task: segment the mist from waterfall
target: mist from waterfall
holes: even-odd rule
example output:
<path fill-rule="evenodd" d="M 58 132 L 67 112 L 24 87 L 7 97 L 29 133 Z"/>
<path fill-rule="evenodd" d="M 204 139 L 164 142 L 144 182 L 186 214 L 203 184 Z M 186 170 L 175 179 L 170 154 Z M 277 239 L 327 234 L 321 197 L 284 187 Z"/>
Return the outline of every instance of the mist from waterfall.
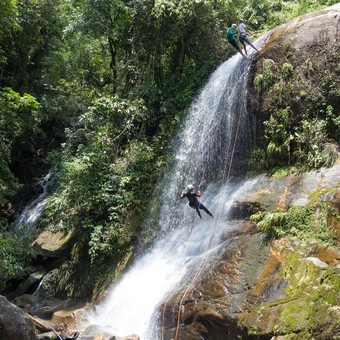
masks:
<path fill-rule="evenodd" d="M 228 214 L 235 200 L 241 200 L 258 184 L 256 179 L 245 181 L 238 179 L 232 169 L 236 147 L 240 148 L 249 142 L 249 130 L 245 99 L 247 94 L 247 76 L 252 61 L 235 55 L 220 66 L 212 75 L 209 81 L 192 104 L 183 124 L 183 128 L 173 142 L 173 156 L 163 180 L 158 183 L 155 200 L 159 203 L 159 210 L 149 219 L 157 218 L 159 233 L 149 250 L 139 256 L 109 292 L 105 300 L 89 313 L 89 324 L 100 328 L 103 334 L 114 335 L 118 338 L 131 334 L 137 334 L 143 340 L 157 340 L 162 338 L 160 321 L 161 305 L 173 291 L 185 287 L 204 257 L 206 267 L 210 266 L 209 260 L 215 251 L 224 246 L 221 235 L 237 228 L 237 223 L 228 220 Z M 181 192 L 186 190 L 186 184 L 201 185 L 202 196 L 200 200 L 215 216 L 214 220 L 202 211 L 203 220 L 197 219 L 195 210 L 189 207 L 186 199 L 179 200 Z M 149 228 L 147 220 L 144 228 Z"/>

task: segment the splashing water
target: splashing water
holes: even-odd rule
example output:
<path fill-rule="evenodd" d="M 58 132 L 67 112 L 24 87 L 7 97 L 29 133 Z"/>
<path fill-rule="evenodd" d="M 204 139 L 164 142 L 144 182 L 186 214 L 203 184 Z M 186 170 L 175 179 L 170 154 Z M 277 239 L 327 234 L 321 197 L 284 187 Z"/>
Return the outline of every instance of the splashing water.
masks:
<path fill-rule="evenodd" d="M 35 186 L 38 187 L 40 186 L 42 188 L 42 192 L 33 200 L 27 204 L 21 213 L 15 220 L 11 226 L 11 230 L 15 230 L 22 229 L 29 230 L 37 222 L 43 211 L 46 203 L 46 198 L 48 194 L 48 185 L 53 173 L 51 170 L 44 178 L 36 183 Z"/>
<path fill-rule="evenodd" d="M 235 199 L 241 200 L 256 185 L 257 179 L 240 182 L 229 182 L 234 156 L 235 144 L 242 145 L 249 143 L 246 104 L 246 78 L 251 62 L 236 55 L 224 63 L 217 69 L 190 108 L 183 129 L 174 141 L 173 148 L 176 152 L 163 180 L 158 185 L 156 199 L 159 204 L 159 226 L 160 232 L 152 247 L 143 255 L 139 257 L 131 267 L 112 288 L 106 299 L 88 315 L 89 324 L 99 326 L 103 332 L 118 337 L 136 334 L 143 340 L 157 340 L 161 338 L 159 320 L 159 307 L 173 291 L 179 287 L 183 278 L 194 276 L 195 262 L 204 256 L 208 259 L 213 252 L 223 245 L 220 235 L 238 226 L 228 220 L 228 213 Z M 196 221 L 196 212 L 188 206 L 186 200 L 180 200 L 179 196 L 189 183 L 203 186 L 201 202 L 215 215 L 215 220 L 202 211 L 203 220 Z"/>

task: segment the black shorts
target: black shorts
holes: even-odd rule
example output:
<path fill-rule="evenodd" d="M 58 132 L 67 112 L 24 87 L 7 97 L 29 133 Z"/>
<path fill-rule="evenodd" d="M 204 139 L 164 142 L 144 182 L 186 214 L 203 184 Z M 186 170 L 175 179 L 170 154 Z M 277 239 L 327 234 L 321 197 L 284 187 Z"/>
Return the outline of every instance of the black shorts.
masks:
<path fill-rule="evenodd" d="M 194 203 L 190 204 L 189 202 L 189 206 L 194 209 L 195 209 L 199 208 L 200 204 L 201 203 Z"/>
<path fill-rule="evenodd" d="M 238 50 L 239 48 L 239 47 L 236 40 L 234 39 L 230 40 L 229 41 L 229 42 L 234 48 Z"/>

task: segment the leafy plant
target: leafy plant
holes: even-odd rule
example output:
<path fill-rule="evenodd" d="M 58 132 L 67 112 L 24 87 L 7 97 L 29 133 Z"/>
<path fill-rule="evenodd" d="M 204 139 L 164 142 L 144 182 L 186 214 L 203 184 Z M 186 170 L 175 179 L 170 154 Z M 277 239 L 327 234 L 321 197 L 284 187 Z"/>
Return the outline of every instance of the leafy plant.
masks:
<path fill-rule="evenodd" d="M 258 229 L 267 234 L 269 240 L 274 239 L 280 238 L 284 236 L 286 232 L 284 229 L 284 226 L 286 222 L 287 217 L 287 213 L 283 213 L 279 212 L 275 213 L 267 213 L 259 212 L 251 216 L 251 220 L 257 223 Z"/>
<path fill-rule="evenodd" d="M 268 59 L 266 59 L 265 61 L 264 59 L 263 72 L 263 84 L 265 89 L 267 89 L 273 84 L 274 80 L 272 70 L 273 65 L 273 61 Z"/>
<path fill-rule="evenodd" d="M 14 173 L 10 166 L 13 162 L 20 162 L 21 158 L 27 157 L 26 153 L 31 154 L 37 137 L 41 134 L 40 124 L 42 119 L 41 113 L 39 111 L 39 103 L 34 97 L 28 94 L 21 95 L 10 88 L 7 87 L 0 90 L 0 131 L 1 135 L 0 142 L 0 205 L 5 204 L 9 198 L 15 194 L 18 188 L 18 183 Z"/>
<path fill-rule="evenodd" d="M 32 240 L 33 234 L 31 233 L 27 233 L 24 231 L 19 230 L 15 232 L 9 232 L 7 222 L 5 219 L 0 219 L 0 272 L 2 279 L 6 278 L 10 278 L 14 277 L 17 272 L 24 269 L 28 264 L 32 255 L 33 258 L 35 255 L 32 251 L 30 244 Z"/>
<path fill-rule="evenodd" d="M 101 98 L 93 103 L 89 110 L 80 119 L 81 126 L 73 131 L 68 129 L 67 134 L 68 139 L 62 154 L 62 162 L 59 167 L 59 188 L 53 197 L 49 200 L 45 222 L 53 225 L 53 229 L 68 230 L 74 228 L 81 228 L 87 236 L 83 238 L 92 262 L 109 257 L 113 258 L 117 261 L 128 251 L 133 234 L 139 225 L 132 222 L 134 216 L 143 216 L 146 206 L 145 196 L 153 190 L 154 183 L 163 164 L 158 158 L 158 154 L 153 146 L 145 140 L 138 140 L 138 132 L 141 124 L 144 120 L 145 109 L 141 101 L 131 102 L 115 98 Z"/>
<path fill-rule="evenodd" d="M 254 336 L 258 335 L 258 330 L 257 325 L 251 325 L 251 326 L 247 328 L 247 332 L 249 336 Z"/>
<path fill-rule="evenodd" d="M 265 130 L 265 137 L 269 143 L 268 142 L 267 151 L 269 156 L 275 157 L 277 163 L 283 164 L 286 162 L 290 165 L 291 149 L 291 143 L 294 137 L 291 131 L 291 126 L 292 122 L 291 117 L 291 111 L 289 107 L 283 109 L 275 110 L 271 116 L 269 120 L 264 122 Z"/>
<path fill-rule="evenodd" d="M 334 163 L 338 156 L 337 146 L 328 142 L 328 134 L 326 129 L 327 121 L 316 118 L 310 121 L 302 120 L 300 127 L 295 128 L 295 140 L 297 144 L 297 148 L 294 155 L 298 163 L 309 169 L 312 168 L 318 168 L 322 166 L 330 167 Z"/>
<path fill-rule="evenodd" d="M 267 167 L 266 164 L 266 157 L 265 152 L 263 149 L 259 148 L 252 151 L 251 151 L 248 162 L 249 169 L 249 174 L 256 173 L 258 173 L 262 171 L 265 171 Z"/>
<path fill-rule="evenodd" d="M 284 63 L 282 66 L 282 73 L 283 79 L 288 80 L 292 77 L 293 73 L 293 66 L 289 63 Z"/>
<path fill-rule="evenodd" d="M 316 239 L 328 246 L 334 246 L 336 243 L 336 239 L 337 235 L 334 235 L 327 219 L 334 214 L 333 210 L 328 203 L 317 202 L 310 206 L 302 207 L 293 206 L 286 212 L 259 212 L 251 216 L 251 220 L 255 222 L 260 230 L 266 234 L 268 240 L 278 239 L 288 235 L 302 239 Z"/>
<path fill-rule="evenodd" d="M 258 95 L 260 95 L 261 91 L 262 91 L 263 83 L 263 74 L 257 74 L 254 79 L 254 88 Z"/>

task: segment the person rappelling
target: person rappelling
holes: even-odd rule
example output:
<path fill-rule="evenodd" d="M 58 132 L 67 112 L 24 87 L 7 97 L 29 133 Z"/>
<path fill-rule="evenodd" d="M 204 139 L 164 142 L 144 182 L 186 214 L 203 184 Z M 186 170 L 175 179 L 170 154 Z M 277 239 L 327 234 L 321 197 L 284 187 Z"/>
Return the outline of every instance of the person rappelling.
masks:
<path fill-rule="evenodd" d="M 203 204 L 198 201 L 198 197 L 201 197 L 200 189 L 199 186 L 195 193 L 193 185 L 188 185 L 187 188 L 187 192 L 183 192 L 180 197 L 182 200 L 185 196 L 188 199 L 190 207 L 195 209 L 200 219 L 204 218 L 201 216 L 200 209 L 202 209 L 209 215 L 213 218 L 214 218 L 214 216 Z"/>
<path fill-rule="evenodd" d="M 231 26 L 226 32 L 227 39 L 230 44 L 244 57 L 246 58 L 246 57 L 243 53 L 237 42 L 236 37 L 238 33 L 236 30 L 237 25 L 236 24 L 232 24 Z"/>
<path fill-rule="evenodd" d="M 241 20 L 240 18 L 238 28 L 239 36 L 239 40 L 242 45 L 243 45 L 245 53 L 247 56 L 246 43 L 248 44 L 254 49 L 258 52 L 260 51 L 251 43 L 252 42 L 248 39 L 247 35 L 253 35 L 254 33 L 249 30 L 246 26 L 242 18 Z"/>

